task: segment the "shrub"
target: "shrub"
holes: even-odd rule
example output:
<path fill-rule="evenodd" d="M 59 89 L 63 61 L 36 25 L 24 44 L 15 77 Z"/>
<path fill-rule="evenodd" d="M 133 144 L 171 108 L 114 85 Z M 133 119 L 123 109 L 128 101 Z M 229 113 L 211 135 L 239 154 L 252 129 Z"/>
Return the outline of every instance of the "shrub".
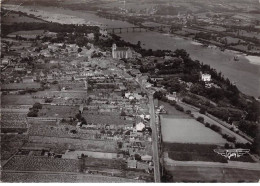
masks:
<path fill-rule="evenodd" d="M 33 106 L 34 109 L 42 109 L 42 105 L 38 102 L 36 102 Z"/>
<path fill-rule="evenodd" d="M 186 110 L 186 114 L 191 114 L 191 111 L 190 110 Z"/>
<path fill-rule="evenodd" d="M 176 111 L 177 110 L 178 110 L 182 112 L 184 112 L 184 108 L 177 104 L 175 104 Z"/>
<path fill-rule="evenodd" d="M 138 154 L 133 155 L 135 156 L 135 160 L 140 161 L 141 161 L 141 156 Z"/>
<path fill-rule="evenodd" d="M 237 138 L 228 136 L 227 139 L 227 141 L 234 143 L 236 140 L 236 139 Z"/>
<path fill-rule="evenodd" d="M 204 126 L 209 128 L 210 126 L 211 125 L 207 122 L 204 124 L 206 125 Z"/>
<path fill-rule="evenodd" d="M 32 110 L 26 115 L 29 117 L 37 117 L 38 115 L 38 111 L 36 110 Z"/>
<path fill-rule="evenodd" d="M 202 123 L 204 123 L 204 118 L 200 116 L 197 118 L 197 122 L 198 121 Z"/>
<path fill-rule="evenodd" d="M 45 101 L 45 103 L 50 103 L 54 100 L 51 98 L 46 98 Z"/>
<path fill-rule="evenodd" d="M 227 143 L 225 143 L 224 148 L 229 149 L 230 147 L 231 146 Z"/>
<path fill-rule="evenodd" d="M 221 128 L 218 126 L 212 124 L 211 126 L 210 124 L 210 128 L 216 132 L 220 132 Z"/>
<path fill-rule="evenodd" d="M 202 108 L 199 110 L 200 115 L 201 114 L 205 114 L 206 113 L 206 109 Z"/>

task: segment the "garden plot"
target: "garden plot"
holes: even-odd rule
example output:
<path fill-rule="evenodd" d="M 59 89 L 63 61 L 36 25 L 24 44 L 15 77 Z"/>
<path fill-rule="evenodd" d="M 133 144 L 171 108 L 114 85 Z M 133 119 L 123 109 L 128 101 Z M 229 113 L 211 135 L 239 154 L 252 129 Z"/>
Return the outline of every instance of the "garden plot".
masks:
<path fill-rule="evenodd" d="M 51 144 L 51 146 L 55 146 L 55 147 L 59 148 L 59 146 L 63 148 L 63 150 L 71 149 L 80 150 L 96 151 L 105 152 L 116 152 L 117 144 L 117 142 L 115 141 L 99 140 L 88 140 L 69 138 L 59 138 L 55 137 L 35 136 L 30 136 L 29 139 L 30 143 L 34 144 L 35 143 L 41 144 L 43 145 L 47 144 Z"/>
<path fill-rule="evenodd" d="M 2 105 L 32 105 L 36 102 L 43 102 L 43 99 L 36 99 L 34 98 L 30 95 L 2 95 L 1 102 L 2 100 Z"/>
<path fill-rule="evenodd" d="M 79 111 L 79 107 L 75 106 L 59 106 L 47 105 L 43 105 L 42 109 L 39 110 L 38 116 L 41 117 L 53 117 L 64 118 L 75 117 L 75 116 Z"/>

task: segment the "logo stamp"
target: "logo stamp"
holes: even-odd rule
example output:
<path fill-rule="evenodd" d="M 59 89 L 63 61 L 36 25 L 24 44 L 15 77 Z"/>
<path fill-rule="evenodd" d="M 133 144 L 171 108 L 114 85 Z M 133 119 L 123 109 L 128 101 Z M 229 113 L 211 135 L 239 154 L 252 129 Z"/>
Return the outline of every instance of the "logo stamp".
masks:
<path fill-rule="evenodd" d="M 214 149 L 214 152 L 226 158 L 230 159 L 232 157 L 238 158 L 244 155 L 244 154 L 248 154 L 250 150 L 251 149 Z"/>

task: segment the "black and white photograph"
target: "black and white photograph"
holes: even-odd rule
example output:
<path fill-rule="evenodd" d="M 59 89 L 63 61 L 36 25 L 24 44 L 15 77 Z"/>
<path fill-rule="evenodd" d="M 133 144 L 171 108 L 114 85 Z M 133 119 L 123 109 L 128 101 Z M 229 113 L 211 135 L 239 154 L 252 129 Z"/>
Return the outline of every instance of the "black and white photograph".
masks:
<path fill-rule="evenodd" d="M 260 183 L 260 0 L 0 0 L 1 16 L 1 33 L 0 117 L 1 139 L 0 183 L 175 183 Z"/>

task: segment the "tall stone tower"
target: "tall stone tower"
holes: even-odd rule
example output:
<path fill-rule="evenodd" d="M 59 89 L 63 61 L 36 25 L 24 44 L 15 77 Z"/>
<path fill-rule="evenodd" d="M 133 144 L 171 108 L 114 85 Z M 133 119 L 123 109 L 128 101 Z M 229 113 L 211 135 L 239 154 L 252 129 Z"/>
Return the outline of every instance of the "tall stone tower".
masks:
<path fill-rule="evenodd" d="M 115 58 L 115 51 L 117 47 L 115 43 L 112 45 L 112 57 Z"/>

